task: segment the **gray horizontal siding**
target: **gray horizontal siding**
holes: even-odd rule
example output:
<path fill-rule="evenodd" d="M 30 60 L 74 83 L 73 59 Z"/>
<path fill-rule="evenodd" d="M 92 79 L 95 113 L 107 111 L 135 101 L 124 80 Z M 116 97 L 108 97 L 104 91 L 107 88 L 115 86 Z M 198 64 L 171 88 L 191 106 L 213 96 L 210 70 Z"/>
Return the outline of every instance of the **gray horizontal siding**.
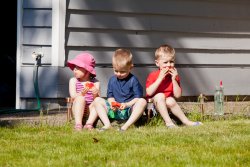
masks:
<path fill-rule="evenodd" d="M 69 37 L 67 42 L 67 46 L 87 46 L 91 47 L 95 46 L 110 47 L 129 47 L 134 48 L 132 47 L 143 48 L 149 48 L 147 47 L 153 48 L 157 47 L 162 44 L 167 43 L 172 45 L 173 47 L 178 48 L 201 49 L 215 49 L 222 50 L 220 49 L 229 50 L 250 50 L 250 37 L 242 36 L 229 36 L 205 34 L 185 33 L 160 32 L 143 32 L 139 33 L 129 32 L 116 31 L 96 32 L 73 32 L 73 31 L 69 33 Z"/>
<path fill-rule="evenodd" d="M 178 68 L 178 72 L 181 78 L 181 84 L 183 91 L 183 96 L 194 96 L 198 95 L 202 93 L 206 95 L 214 95 L 215 86 L 219 85 L 220 80 L 222 80 L 224 87 L 225 95 L 250 95 L 250 89 L 249 85 L 250 81 L 250 68 L 240 68 L 232 67 L 230 68 Z M 68 84 L 69 78 L 73 76 L 72 71 L 68 68 L 61 68 L 59 71 L 60 75 L 59 76 L 59 81 L 58 94 L 61 97 L 65 97 L 69 96 L 68 91 Z M 96 67 L 97 74 L 97 78 L 101 81 L 101 95 L 106 97 L 106 93 L 108 80 L 113 74 L 113 68 L 102 68 Z M 131 72 L 136 75 L 144 88 L 144 96 L 145 94 L 145 84 L 147 76 L 151 71 L 155 70 L 155 68 L 147 67 L 135 67 Z M 243 79 L 246 82 L 242 82 Z"/>
<path fill-rule="evenodd" d="M 23 44 L 26 45 L 51 45 L 51 28 L 24 28 L 23 31 Z"/>
<path fill-rule="evenodd" d="M 23 47 L 21 61 L 22 65 L 28 65 L 34 63 L 34 59 L 32 58 L 31 57 L 32 52 L 41 52 L 45 55 L 42 59 L 42 64 L 51 64 L 51 38 L 52 34 L 51 30 L 52 22 L 52 1 L 50 0 L 37 1 L 35 0 L 24 0 L 23 3 L 23 18 L 22 22 L 23 30 L 23 38 L 22 43 Z"/>
<path fill-rule="evenodd" d="M 203 93 L 206 95 L 213 95 L 215 86 L 218 85 L 220 80 L 223 80 L 226 95 L 250 95 L 250 67 L 250 11 L 249 9 L 250 1 L 246 0 L 208 0 L 204 1 L 190 0 L 128 0 L 124 1 L 110 0 L 101 1 L 99 0 L 67 0 L 67 10 L 65 24 L 66 28 L 65 37 L 65 41 L 66 61 L 73 58 L 82 51 L 87 50 L 93 54 L 97 63 L 97 77 L 101 83 L 101 95 L 106 97 L 106 90 L 109 77 L 114 74 L 111 65 L 111 59 L 115 49 L 122 47 L 129 48 L 133 52 L 135 67 L 132 72 L 138 77 L 145 89 L 146 78 L 148 73 L 155 69 L 154 62 L 154 51 L 160 45 L 166 43 L 170 44 L 176 48 L 176 64 L 181 80 L 183 91 L 183 96 L 194 96 Z M 22 98 L 26 98 L 35 97 L 34 93 L 32 76 L 33 68 L 30 64 L 35 63 L 31 56 L 32 51 L 43 52 L 42 64 L 51 65 L 51 52 L 52 0 L 46 0 L 41 1 L 33 0 L 23 0 L 23 49 L 21 61 L 23 65 L 21 69 L 21 90 L 20 94 Z M 39 79 L 40 93 L 42 98 L 56 98 L 69 96 L 68 91 L 68 84 L 69 80 L 73 75 L 72 71 L 67 67 L 63 68 L 57 67 L 44 66 L 39 68 Z"/>
<path fill-rule="evenodd" d="M 250 2 L 246 0 L 235 1 L 233 0 L 223 0 L 213 1 L 205 0 L 207 1 L 187 0 L 166 0 L 168 1 L 160 0 L 153 0 L 155 1 L 147 0 L 137 0 L 136 2 L 133 0 L 120 1 L 114 0 L 107 0 L 103 1 L 95 0 L 84 0 L 86 1 L 78 0 L 69 0 L 69 9 L 71 9 L 101 11 L 125 12 L 132 13 L 146 13 L 163 14 L 182 15 L 191 16 L 214 17 L 239 18 L 249 18 L 250 16 L 245 13 L 249 13 L 248 6 Z M 238 11 L 237 15 L 234 14 Z"/>
<path fill-rule="evenodd" d="M 20 84 L 17 86 L 19 90 L 17 94 L 19 98 L 35 98 L 33 74 L 34 67 L 32 66 L 37 62 L 31 56 L 33 52 L 37 53 L 42 52 L 44 56 L 43 56 L 41 64 L 46 65 L 51 65 L 51 53 L 52 17 L 52 0 L 44 0 L 40 1 L 34 0 L 23 0 L 22 3 L 23 11 L 18 13 L 22 15 L 21 25 L 17 26 L 22 26 L 21 31 L 21 45 L 23 46 L 18 46 L 18 48 L 21 48 L 20 59 L 21 67 L 20 72 Z M 39 67 L 38 80 L 41 98 L 58 98 L 58 67 L 52 67 L 46 66 L 48 67 Z M 23 108 L 27 108 L 27 106 L 20 105 Z"/>
<path fill-rule="evenodd" d="M 140 79 L 144 86 L 147 74 L 154 68 L 154 53 L 156 48 L 163 44 L 167 43 L 176 48 L 176 65 L 182 78 L 183 90 L 183 96 L 191 96 L 203 93 L 209 95 L 213 95 L 214 87 L 218 84 L 220 80 L 223 80 L 225 85 L 225 91 L 227 95 L 243 95 L 250 94 L 249 87 L 250 47 L 250 11 L 249 9 L 250 1 L 246 0 L 241 0 L 237 1 L 231 0 L 208 0 L 204 1 L 190 0 L 139 0 L 135 1 L 129 0 L 124 1 L 108 0 L 104 1 L 92 0 L 67 0 L 68 4 L 66 24 L 66 60 L 74 58 L 80 52 L 86 50 L 93 54 L 97 63 L 97 73 L 102 83 L 102 95 L 105 95 L 106 86 L 108 79 L 113 73 L 111 66 L 111 59 L 115 49 L 122 47 L 130 49 L 133 54 L 135 67 L 133 71 Z M 62 92 L 68 86 L 61 84 Z M 240 84 L 240 88 L 235 86 Z M 63 79 L 64 83 L 68 81 Z"/>
<path fill-rule="evenodd" d="M 23 46 L 23 55 L 21 61 L 23 65 L 28 65 L 36 63 L 34 58 L 31 57 L 33 56 L 31 56 L 33 52 L 39 53 L 43 53 L 43 56 L 41 60 L 41 63 L 44 64 L 50 65 L 51 63 L 51 47 L 41 46 Z"/>
<path fill-rule="evenodd" d="M 52 0 L 40 0 L 42 1 L 34 0 L 23 0 L 23 8 L 52 8 Z"/>
<path fill-rule="evenodd" d="M 70 16 L 68 27 L 71 28 L 84 28 L 89 29 L 93 28 L 98 29 L 120 29 L 125 30 L 148 31 L 159 31 L 182 32 L 207 33 L 224 34 L 245 34 L 250 35 L 249 31 L 250 27 L 249 18 L 243 19 L 236 19 L 220 18 L 222 19 L 214 18 L 207 18 L 188 16 L 181 16 L 159 15 L 141 15 L 121 13 L 114 15 L 114 13 L 94 12 L 89 13 L 85 11 L 74 13 L 74 11 L 69 13 L 69 18 Z M 248 14 L 250 15 L 250 11 Z M 189 24 L 194 23 L 196 24 Z"/>
<path fill-rule="evenodd" d="M 231 51 L 230 53 L 224 53 L 213 51 L 214 52 L 209 52 L 203 51 L 195 52 L 191 50 L 178 50 L 177 48 L 176 53 L 176 64 L 180 65 L 184 65 L 186 64 L 195 66 L 196 65 L 246 65 L 250 66 L 250 57 L 249 53 L 240 52 L 235 52 Z M 149 65 L 154 64 L 154 55 L 155 49 L 142 50 L 138 50 L 133 48 L 131 51 L 134 57 L 132 62 L 136 65 Z M 108 64 L 106 65 L 111 65 L 112 55 L 114 54 L 114 50 L 113 48 L 106 50 L 102 49 L 94 50 L 89 49 L 88 52 L 92 54 L 95 58 L 97 66 L 99 65 Z M 80 50 L 70 49 L 70 50 L 68 54 L 68 59 L 73 59 L 74 57 L 82 52 L 82 50 Z"/>
<path fill-rule="evenodd" d="M 249 88 L 250 78 L 249 76 L 250 72 L 250 68 L 245 69 L 239 68 L 179 68 L 178 71 L 181 78 L 181 85 L 183 89 L 183 96 L 193 96 L 198 95 L 202 93 L 206 95 L 210 95 L 214 93 L 215 86 L 219 84 L 220 80 L 224 81 L 223 82 L 225 91 L 225 95 L 250 95 L 250 86 Z M 68 81 L 73 75 L 72 71 L 68 67 L 63 68 L 53 67 L 39 67 L 38 71 L 39 77 L 39 82 L 40 96 L 43 98 L 54 98 L 61 97 L 63 98 L 69 96 L 68 87 Z M 21 80 L 22 84 L 21 95 L 22 98 L 26 98 L 35 97 L 35 94 L 33 84 L 33 67 L 22 67 L 21 72 Z M 96 70 L 98 75 L 97 76 L 101 83 L 101 95 L 106 96 L 107 85 L 109 77 L 113 76 L 113 72 L 112 68 L 101 68 L 97 67 Z M 149 73 L 156 68 L 135 67 L 132 71 L 138 78 L 144 88 L 144 96 L 145 94 L 145 83 L 148 72 Z M 245 82 L 241 82 L 243 78 Z M 230 74 L 231 78 L 228 77 Z M 234 79 L 232 83 L 232 78 Z"/>
<path fill-rule="evenodd" d="M 201 17 L 210 17 L 235 19 L 238 18 L 243 19 L 250 18 L 250 13 L 249 8 L 250 2 L 247 0 L 241 0 L 237 1 L 233 0 L 216 0 L 218 1 L 210 0 L 203 1 L 191 0 L 153 0 L 155 1 L 149 0 L 128 0 L 124 1 L 110 0 L 101 1 L 97 0 L 69 0 L 69 4 L 68 9 L 76 10 L 95 11 L 105 11 L 133 13 L 154 14 L 160 14 L 179 15 Z"/>
<path fill-rule="evenodd" d="M 36 27 L 51 27 L 52 23 L 52 13 L 51 9 L 49 10 L 45 10 L 29 9 L 24 9 L 23 16 L 23 26 Z"/>
<path fill-rule="evenodd" d="M 38 70 L 38 78 L 40 97 L 43 98 L 57 98 L 58 96 L 58 84 L 57 84 L 59 79 L 58 78 L 58 67 L 39 67 Z M 21 98 L 26 98 L 35 97 L 34 85 L 33 78 L 33 73 L 34 69 L 33 66 L 25 66 L 21 67 L 21 73 L 20 80 L 21 84 L 20 95 Z"/>

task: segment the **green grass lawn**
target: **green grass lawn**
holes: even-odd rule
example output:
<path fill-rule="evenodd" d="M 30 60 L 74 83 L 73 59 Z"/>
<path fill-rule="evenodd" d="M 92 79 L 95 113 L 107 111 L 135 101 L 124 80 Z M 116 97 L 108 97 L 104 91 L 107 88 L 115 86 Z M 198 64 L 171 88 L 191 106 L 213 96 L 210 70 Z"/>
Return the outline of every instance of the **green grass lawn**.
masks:
<path fill-rule="evenodd" d="M 240 119 L 238 120 L 227 120 L 211 121 L 205 122 L 203 126 L 195 127 L 182 127 L 175 129 L 167 129 L 164 125 L 150 126 L 132 127 L 124 133 L 118 132 L 115 128 L 104 132 L 100 132 L 96 130 L 90 131 L 76 132 L 72 130 L 72 125 L 68 125 L 57 127 L 50 127 L 45 125 L 37 126 L 30 126 L 24 125 L 10 128 L 0 127 L 0 166 L 9 166 L 13 167 L 30 166 L 79 166 L 83 167 L 88 166 L 146 166 L 191 166 L 223 166 L 227 167 L 234 166 L 240 166 L 245 167 L 250 166 L 250 119 Z"/>

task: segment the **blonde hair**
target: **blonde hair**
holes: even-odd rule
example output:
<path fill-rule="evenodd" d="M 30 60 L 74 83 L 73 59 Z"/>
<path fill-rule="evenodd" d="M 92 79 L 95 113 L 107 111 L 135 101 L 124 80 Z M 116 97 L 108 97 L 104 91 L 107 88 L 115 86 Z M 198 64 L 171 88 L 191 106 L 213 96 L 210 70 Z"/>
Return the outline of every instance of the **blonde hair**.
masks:
<path fill-rule="evenodd" d="M 115 67 L 122 68 L 127 67 L 131 67 L 133 66 L 132 57 L 132 52 L 131 54 L 130 50 L 126 49 L 117 49 L 114 54 L 112 60 L 112 65 Z"/>
<path fill-rule="evenodd" d="M 164 56 L 168 56 L 172 58 L 172 60 L 175 60 L 175 49 L 169 45 L 165 44 L 166 45 L 161 45 L 160 47 L 156 49 L 155 54 L 155 58 L 156 60 L 161 57 Z"/>

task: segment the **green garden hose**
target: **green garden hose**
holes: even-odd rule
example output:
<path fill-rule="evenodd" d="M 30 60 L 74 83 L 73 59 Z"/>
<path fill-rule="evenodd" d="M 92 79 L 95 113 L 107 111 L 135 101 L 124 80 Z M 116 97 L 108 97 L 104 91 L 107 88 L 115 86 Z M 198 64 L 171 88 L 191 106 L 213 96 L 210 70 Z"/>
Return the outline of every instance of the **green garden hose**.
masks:
<path fill-rule="evenodd" d="M 37 102 L 37 107 L 33 109 L 12 109 L 14 108 L 4 109 L 0 110 L 0 114 L 14 113 L 21 112 L 22 112 L 39 111 L 40 113 L 41 107 L 40 96 L 39 92 L 38 79 L 38 69 L 41 63 L 41 56 L 38 56 L 36 59 L 37 63 L 34 64 L 33 71 L 33 82 L 35 93 L 36 98 Z"/>

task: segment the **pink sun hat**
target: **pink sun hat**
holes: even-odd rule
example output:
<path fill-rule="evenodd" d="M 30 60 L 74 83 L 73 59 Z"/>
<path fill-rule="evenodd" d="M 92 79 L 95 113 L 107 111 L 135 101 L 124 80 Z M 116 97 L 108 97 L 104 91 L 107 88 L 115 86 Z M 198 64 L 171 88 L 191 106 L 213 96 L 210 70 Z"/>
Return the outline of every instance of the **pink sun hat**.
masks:
<path fill-rule="evenodd" d="M 96 76 L 96 73 L 94 67 L 95 69 L 95 61 L 94 57 L 90 54 L 86 52 L 83 52 L 78 55 L 73 59 L 67 62 L 67 66 L 72 70 L 74 70 L 75 66 L 81 67 L 85 69 L 91 73 L 92 75 Z"/>

